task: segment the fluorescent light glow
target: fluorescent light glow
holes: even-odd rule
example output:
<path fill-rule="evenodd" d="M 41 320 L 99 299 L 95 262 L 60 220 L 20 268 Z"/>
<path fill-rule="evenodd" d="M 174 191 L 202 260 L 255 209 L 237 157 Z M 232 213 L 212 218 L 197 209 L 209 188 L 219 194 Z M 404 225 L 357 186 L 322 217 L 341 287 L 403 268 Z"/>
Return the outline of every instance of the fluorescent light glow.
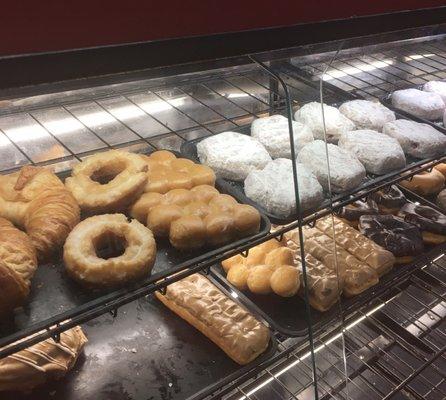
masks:
<path fill-rule="evenodd" d="M 133 105 L 126 105 L 128 106 L 123 106 L 114 108 L 110 108 L 110 113 L 120 120 L 128 120 L 140 117 L 145 115 L 144 111 L 137 107 Z"/>
<path fill-rule="evenodd" d="M 16 143 L 19 143 L 24 141 L 27 142 L 31 140 L 37 140 L 49 137 L 49 134 L 44 128 L 37 124 L 30 125 L 26 125 L 16 128 L 4 128 L 3 130 L 12 141 Z"/>
<path fill-rule="evenodd" d="M 100 111 L 96 112 L 88 113 L 85 114 L 77 115 L 77 117 L 81 122 L 87 126 L 91 127 L 95 127 L 116 122 L 116 120 L 113 116 L 108 113 L 104 111 Z"/>
<path fill-rule="evenodd" d="M 348 76 L 383 68 L 393 64 L 395 61 L 388 59 L 385 60 L 375 61 L 362 65 L 359 67 L 348 67 L 340 70 L 336 69 L 329 69 L 326 73 L 322 75 L 322 80 L 327 81 L 346 76 Z"/>
<path fill-rule="evenodd" d="M 423 58 L 430 57 L 434 56 L 434 54 L 424 54 L 422 55 L 416 54 L 412 55 L 411 55 L 404 57 L 405 61 L 415 60 Z"/>
<path fill-rule="evenodd" d="M 245 93 L 231 93 L 226 97 L 231 98 L 240 98 L 249 96 L 249 94 Z"/>
<path fill-rule="evenodd" d="M 74 118 L 70 117 L 60 119 L 52 120 L 47 122 L 43 122 L 43 124 L 48 130 L 54 134 L 62 134 L 74 132 L 80 130 L 84 128 L 82 124 Z"/>

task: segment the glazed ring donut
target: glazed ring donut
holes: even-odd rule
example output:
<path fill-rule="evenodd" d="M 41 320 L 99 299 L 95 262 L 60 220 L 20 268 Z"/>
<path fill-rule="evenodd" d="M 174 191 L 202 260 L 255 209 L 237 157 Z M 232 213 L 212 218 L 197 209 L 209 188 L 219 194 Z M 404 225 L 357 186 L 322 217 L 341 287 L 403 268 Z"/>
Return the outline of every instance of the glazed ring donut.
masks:
<path fill-rule="evenodd" d="M 435 169 L 433 169 L 430 172 L 424 171 L 419 174 L 413 176 L 411 180 L 404 180 L 400 182 L 402 186 L 420 195 L 425 196 L 438 193 L 442 190 L 445 184 L 445 178 L 442 173 Z"/>
<path fill-rule="evenodd" d="M 147 276 L 150 272 L 154 264 L 156 255 L 156 244 L 151 231 L 135 219 L 128 223 L 127 216 L 121 214 L 105 214 L 88 218 L 79 223 L 70 233 L 64 245 L 64 261 L 68 274 L 76 280 L 87 286 L 100 287 L 118 286 L 137 279 Z M 109 258 L 102 258 L 100 253 L 105 247 L 109 254 L 115 250 L 122 250 L 124 246 L 124 250 L 121 255 L 113 255 Z"/>
<path fill-rule="evenodd" d="M 139 155 L 123 151 L 115 150 L 111 150 L 106 152 L 95 154 L 74 167 L 72 172 L 72 176 L 66 179 L 65 185 L 72 193 L 82 210 L 88 213 L 99 213 L 123 211 L 135 201 L 143 191 L 147 180 L 147 176 L 146 172 L 148 167 Z"/>

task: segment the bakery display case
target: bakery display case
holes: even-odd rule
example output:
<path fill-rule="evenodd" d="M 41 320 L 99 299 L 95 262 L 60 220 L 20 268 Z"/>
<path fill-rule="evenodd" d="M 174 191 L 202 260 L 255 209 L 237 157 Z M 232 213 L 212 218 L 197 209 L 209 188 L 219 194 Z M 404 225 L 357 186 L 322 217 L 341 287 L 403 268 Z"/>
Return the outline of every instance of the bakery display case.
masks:
<path fill-rule="evenodd" d="M 89 70 L 85 79 L 41 82 L 39 73 L 33 85 L 20 87 L 15 78 L 0 84 L 0 289 L 0 399 L 179 399 L 261 400 L 266 399 L 446 399 L 445 353 L 446 233 L 446 128 L 443 122 L 446 94 L 446 39 L 441 10 L 416 13 L 420 21 L 400 19 L 392 30 L 380 32 L 373 24 L 388 21 L 389 15 L 368 17 L 361 28 L 353 18 L 346 34 L 330 38 L 337 23 L 321 22 L 322 32 L 313 42 L 259 52 L 247 51 L 241 56 L 182 64 L 95 76 Z"/>

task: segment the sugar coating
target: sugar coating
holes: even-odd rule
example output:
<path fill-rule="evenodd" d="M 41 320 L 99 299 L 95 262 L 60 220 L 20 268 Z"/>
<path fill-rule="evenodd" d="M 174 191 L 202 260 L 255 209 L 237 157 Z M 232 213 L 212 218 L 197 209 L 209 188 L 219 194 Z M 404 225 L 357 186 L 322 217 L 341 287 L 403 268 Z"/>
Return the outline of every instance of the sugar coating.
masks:
<path fill-rule="evenodd" d="M 272 213 L 279 216 L 285 217 L 296 212 L 296 197 L 294 189 L 294 185 L 292 165 L 292 160 L 280 158 L 268 163 L 263 170 L 255 171 L 250 172 L 244 182 L 246 195 Z M 302 164 L 297 163 L 297 173 L 300 204 L 302 211 L 316 207 L 323 201 L 323 189 L 314 175 Z"/>
<path fill-rule="evenodd" d="M 197 152 L 200 162 L 212 168 L 218 177 L 238 181 L 243 181 L 251 171 L 264 168 L 271 158 L 264 146 L 257 140 L 247 135 L 229 131 L 207 138 L 197 144 Z"/>
<path fill-rule="evenodd" d="M 328 174 L 328 168 L 325 143 L 320 140 L 316 140 L 307 145 L 300 151 L 298 156 L 300 161 L 315 175 L 324 189 L 328 190 L 328 181 L 330 180 L 332 191 L 337 193 L 349 190 L 358 186 L 366 176 L 365 168 L 355 156 L 346 150 L 332 144 L 327 144 L 330 167 L 330 177 Z"/>
<path fill-rule="evenodd" d="M 337 108 L 324 104 L 324 115 L 327 141 L 331 143 L 336 143 L 341 135 L 345 132 L 350 131 L 355 129 L 355 124 L 340 112 Z M 324 128 L 321 103 L 317 102 L 312 102 L 306 104 L 297 111 L 294 116 L 295 120 L 308 126 L 313 133 L 314 138 L 324 140 Z"/>
<path fill-rule="evenodd" d="M 340 139 L 338 145 L 342 148 L 354 154 L 363 165 L 368 172 L 379 175 L 388 173 L 390 171 L 404 167 L 406 163 L 403 150 L 397 140 L 377 131 L 369 130 L 356 130 L 344 134 Z"/>
<path fill-rule="evenodd" d="M 384 124 L 388 122 L 396 119 L 394 112 L 383 105 L 377 102 L 365 100 L 353 100 L 344 103 L 339 107 L 339 111 L 355 123 L 357 129 L 369 129 L 377 131 L 381 131 Z"/>
<path fill-rule="evenodd" d="M 420 118 L 430 120 L 434 120 L 442 118 L 445 107 L 445 104 L 439 94 L 419 90 L 413 88 L 395 91 L 392 95 L 392 104 L 396 107 Z"/>
<path fill-rule="evenodd" d="M 446 104 L 446 82 L 438 81 L 432 81 L 425 83 L 423 86 L 423 91 L 428 92 L 435 93 L 441 96 L 444 103 Z"/>
<path fill-rule="evenodd" d="M 446 150 L 446 136 L 428 124 L 419 123 L 414 121 L 402 119 L 387 123 L 384 127 L 383 133 L 398 140 L 402 148 L 405 153 L 417 158 L 429 158 L 444 154 Z"/>
<path fill-rule="evenodd" d="M 251 129 L 251 136 L 255 138 L 261 143 L 262 143 L 273 158 L 291 158 L 291 149 L 289 135 L 288 119 L 281 115 L 275 115 L 256 119 L 252 122 Z M 294 140 L 294 144 L 296 155 L 305 144 L 313 141 L 313 134 L 310 128 L 298 122 L 292 121 Z"/>

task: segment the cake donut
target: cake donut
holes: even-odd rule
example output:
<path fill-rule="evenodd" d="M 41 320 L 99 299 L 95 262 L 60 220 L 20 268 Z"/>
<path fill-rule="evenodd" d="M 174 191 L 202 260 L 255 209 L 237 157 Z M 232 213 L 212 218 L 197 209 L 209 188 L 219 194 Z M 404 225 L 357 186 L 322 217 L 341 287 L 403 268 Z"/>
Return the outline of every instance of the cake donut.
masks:
<path fill-rule="evenodd" d="M 339 111 L 356 125 L 356 129 L 368 129 L 381 132 L 385 123 L 396 119 L 394 112 L 383 105 L 377 102 L 365 100 L 352 100 L 344 103 L 339 107 Z"/>
<path fill-rule="evenodd" d="M 431 207 L 423 205 L 418 205 L 414 203 L 407 203 L 399 211 L 398 216 L 402 218 L 407 222 L 416 226 L 421 230 L 423 239 L 426 244 L 440 244 L 446 242 L 446 215 L 445 215 Z"/>
<path fill-rule="evenodd" d="M 289 133 L 288 119 L 281 115 L 274 115 L 256 119 L 251 123 L 251 136 L 259 141 L 266 149 L 272 158 L 291 158 L 291 151 Z M 313 134 L 311 128 L 299 122 L 292 121 L 294 144 L 296 155 L 305 144 L 313 141 Z"/>
<path fill-rule="evenodd" d="M 112 150 L 105 152 L 96 154 L 84 160 L 73 168 L 72 172 L 72 176 L 66 179 L 65 184 L 67 188 L 73 195 L 83 211 L 90 214 L 112 212 L 124 211 L 140 196 L 144 189 L 147 181 L 146 173 L 148 168 L 146 163 L 138 154 L 117 150 Z"/>
<path fill-rule="evenodd" d="M 396 139 L 400 144 L 405 153 L 414 157 L 422 159 L 443 155 L 446 150 L 446 136 L 430 125 L 404 119 L 399 119 L 385 124 L 383 128 L 383 133 Z"/>
<path fill-rule="evenodd" d="M 320 102 L 312 102 L 306 104 L 296 111 L 294 116 L 295 120 L 309 127 L 313 133 L 315 139 L 323 140 L 326 138 L 327 142 L 334 143 L 336 144 L 343 133 L 354 130 L 356 125 L 335 107 L 323 104 L 324 120 L 322 115 L 322 107 Z M 324 121 L 325 119 L 325 124 L 326 136 L 324 134 Z"/>
<path fill-rule="evenodd" d="M 217 177 L 238 181 L 243 181 L 251 171 L 263 169 L 268 162 L 272 160 L 266 149 L 258 140 L 247 135 L 235 132 L 223 132 L 200 141 L 197 145 L 197 154 L 201 163 L 207 165 L 216 173 Z"/>
<path fill-rule="evenodd" d="M 358 200 L 343 207 L 338 214 L 340 217 L 350 225 L 357 228 L 359 222 L 359 218 L 363 215 L 374 215 L 379 214 L 379 210 L 378 205 L 372 197 L 368 197 L 366 202 Z"/>
<path fill-rule="evenodd" d="M 444 211 L 446 212 L 446 189 L 443 189 L 438 195 L 436 199 L 436 203 L 438 207 L 439 207 Z"/>
<path fill-rule="evenodd" d="M 360 217 L 358 227 L 360 232 L 382 247 L 394 254 L 396 258 L 396 263 L 401 264 L 410 262 L 424 250 L 423 240 L 421 232 L 417 226 L 407 222 L 402 218 L 391 215 L 364 215 Z"/>
<path fill-rule="evenodd" d="M 116 287 L 147 276 L 150 272 L 155 262 L 156 252 L 156 244 L 151 231 L 136 220 L 128 221 L 126 216 L 122 214 L 105 214 L 90 217 L 82 221 L 71 231 L 64 245 L 63 257 L 66 269 L 69 275 L 82 284 L 89 287 Z M 114 253 L 115 249 L 122 254 L 107 256 L 111 253 L 102 256 L 101 251 Z"/>
<path fill-rule="evenodd" d="M 400 109 L 417 117 L 429 120 L 436 120 L 442 118 L 445 107 L 442 97 L 438 94 L 420 90 L 413 88 L 408 88 L 410 89 L 398 90 L 393 93 L 391 97 L 392 105 L 399 109 Z"/>
<path fill-rule="evenodd" d="M 372 194 L 370 198 L 374 200 L 378 206 L 380 212 L 386 214 L 397 214 L 397 213 L 403 205 L 407 203 L 407 199 L 400 189 L 397 186 L 393 185 L 382 189 Z"/>
<path fill-rule="evenodd" d="M 404 180 L 400 181 L 400 185 L 414 192 L 423 196 L 428 196 L 432 194 L 437 194 L 444 188 L 445 184 L 445 178 L 443 174 L 435 169 L 430 170 L 432 171 L 424 171 L 411 177 L 411 179 Z"/>
<path fill-rule="evenodd" d="M 438 81 L 431 81 L 424 84 L 422 89 L 424 90 L 422 91 L 428 92 L 435 93 L 441 96 L 442 100 L 446 103 L 446 82 Z"/>
<path fill-rule="evenodd" d="M 378 175 L 382 175 L 398 169 L 402 168 L 406 165 L 406 161 L 404 153 L 400 145 L 397 140 L 379 132 L 371 130 L 357 130 L 344 133 L 341 137 L 338 143 L 339 147 L 344 149 L 355 155 L 364 166 L 367 172 Z"/>

